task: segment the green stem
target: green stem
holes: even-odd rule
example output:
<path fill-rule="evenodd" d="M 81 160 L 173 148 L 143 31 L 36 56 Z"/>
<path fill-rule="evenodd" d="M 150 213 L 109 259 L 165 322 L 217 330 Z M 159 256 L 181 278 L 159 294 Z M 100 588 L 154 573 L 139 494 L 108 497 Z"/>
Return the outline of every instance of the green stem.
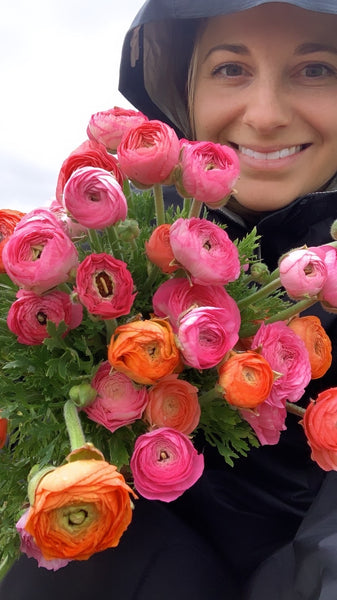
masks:
<path fill-rule="evenodd" d="M 223 396 L 220 386 L 215 386 L 215 387 L 206 392 L 202 393 L 199 397 L 199 402 L 201 406 L 207 404 L 213 400 L 220 398 Z"/>
<path fill-rule="evenodd" d="M 289 307 L 279 312 L 263 322 L 267 323 L 265 324 L 272 323 L 278 321 L 286 321 L 292 317 L 308 308 L 317 302 L 317 297 L 311 298 L 313 297 L 306 299 L 295 303 Z"/>
<path fill-rule="evenodd" d="M 157 226 L 161 225 L 165 223 L 165 212 L 164 203 L 163 192 L 161 184 L 154 184 L 153 188 L 155 205 L 156 217 Z"/>
<path fill-rule="evenodd" d="M 256 304 L 260 300 L 265 297 L 269 295 L 274 291 L 281 286 L 280 278 L 278 277 L 273 279 L 267 284 L 261 287 L 255 292 L 243 298 L 237 302 L 239 309 L 245 308 L 252 304 Z"/>
<path fill-rule="evenodd" d="M 115 319 L 109 319 L 105 320 L 106 332 L 106 336 L 107 342 L 109 345 L 112 336 L 117 326 L 117 320 Z"/>
<path fill-rule="evenodd" d="M 4 578 L 6 574 L 14 563 L 15 562 L 15 558 L 9 558 L 8 554 L 7 556 L 6 554 L 2 560 L 1 559 L 0 566 L 0 581 Z"/>
<path fill-rule="evenodd" d="M 113 225 L 110 226 L 106 228 L 106 229 L 108 237 L 111 250 L 111 251 L 116 259 L 117 258 L 123 260 L 123 256 L 122 249 L 120 244 L 119 237 L 117 232 L 117 228 Z"/>
<path fill-rule="evenodd" d="M 100 237 L 95 229 L 88 229 L 88 236 L 91 248 L 91 249 L 94 253 L 98 253 L 102 252 L 102 242 L 100 238 Z"/>
<path fill-rule="evenodd" d="M 306 412 L 304 408 L 301 407 L 287 401 L 286 404 L 287 413 L 288 412 L 294 414 L 300 417 L 303 417 L 305 413 Z"/>
<path fill-rule="evenodd" d="M 192 217 L 198 218 L 200 215 L 202 207 L 202 203 L 193 198 L 191 204 L 188 218 L 194 218 Z"/>
<path fill-rule="evenodd" d="M 85 445 L 86 442 L 82 428 L 81 423 L 75 403 L 71 400 L 67 400 L 64 406 L 64 417 L 69 437 L 71 449 L 72 451 Z"/>
<path fill-rule="evenodd" d="M 130 211 L 134 217 L 135 207 L 133 198 L 133 194 L 131 189 L 129 180 L 125 179 L 123 183 L 123 191 L 125 196 L 127 200 L 128 209 L 128 213 Z"/>
<path fill-rule="evenodd" d="M 189 213 L 191 206 L 192 198 L 187 198 L 186 196 L 183 201 L 183 214 L 189 214 Z"/>

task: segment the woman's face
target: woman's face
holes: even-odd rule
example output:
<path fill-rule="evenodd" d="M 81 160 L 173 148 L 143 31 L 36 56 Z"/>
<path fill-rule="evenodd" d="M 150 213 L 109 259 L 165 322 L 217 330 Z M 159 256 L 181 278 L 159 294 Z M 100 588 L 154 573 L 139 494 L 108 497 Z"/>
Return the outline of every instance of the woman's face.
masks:
<path fill-rule="evenodd" d="M 241 205 L 254 210 L 271 210 L 285 206 L 297 197 L 322 188 L 337 170 L 337 16 L 315 13 L 295 7 L 276 3 L 262 6 L 232 15 L 212 18 L 208 22 L 198 45 L 193 107 L 192 107 L 197 140 L 208 140 L 232 146 L 238 154 L 241 166 L 241 174 L 236 186 L 235 196 Z"/>

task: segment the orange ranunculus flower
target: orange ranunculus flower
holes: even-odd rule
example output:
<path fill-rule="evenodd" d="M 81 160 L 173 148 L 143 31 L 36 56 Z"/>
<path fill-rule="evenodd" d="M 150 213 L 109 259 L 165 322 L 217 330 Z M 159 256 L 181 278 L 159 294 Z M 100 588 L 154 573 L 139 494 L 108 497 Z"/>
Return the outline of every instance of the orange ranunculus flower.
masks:
<path fill-rule="evenodd" d="M 17 210 L 6 209 L 2 209 L 0 212 L 0 273 L 6 273 L 2 260 L 2 254 L 3 248 L 6 243 L 13 232 L 17 224 L 21 219 L 25 213 Z"/>
<path fill-rule="evenodd" d="M 180 266 L 175 261 L 170 242 L 169 232 L 171 225 L 166 223 L 155 228 L 147 242 L 145 242 L 145 249 L 147 257 L 152 263 L 156 265 L 165 273 L 171 273 L 177 270 Z"/>
<path fill-rule="evenodd" d="M 1 418 L 0 416 L 0 449 L 4 447 L 6 440 L 7 436 L 7 432 L 8 422 L 6 418 Z"/>
<path fill-rule="evenodd" d="M 326 471 L 333 470 L 337 471 L 337 388 L 330 388 L 320 393 L 315 401 L 312 401 L 306 409 L 302 422 L 308 443 L 311 449 L 311 458 L 318 463 L 319 466 Z"/>
<path fill-rule="evenodd" d="M 188 435 L 196 428 L 199 423 L 201 410 L 198 399 L 198 389 L 185 380 L 180 380 L 176 374 L 172 374 L 165 377 L 149 389 L 148 394 L 148 402 L 144 413 L 144 417 L 151 426 L 162 427 L 169 427 Z"/>
<path fill-rule="evenodd" d="M 120 538 L 130 523 L 132 516 L 132 511 L 129 493 L 133 493 L 116 467 L 103 460 L 77 460 L 58 467 L 42 477 L 36 487 L 34 503 L 30 508 L 25 528 L 28 533 L 32 535 L 37 545 L 46 559 L 61 558 L 77 560 L 85 560 L 95 553 L 118 545 Z"/>
<path fill-rule="evenodd" d="M 311 368 L 311 377 L 314 379 L 322 377 L 330 367 L 332 360 L 332 348 L 331 341 L 321 324 L 320 320 L 317 316 L 309 315 L 311 316 L 297 317 L 292 319 L 288 325 L 303 341 L 308 351 Z"/>
<path fill-rule="evenodd" d="M 268 398 L 274 381 L 274 374 L 270 365 L 264 357 L 256 351 L 249 350 L 245 352 L 232 354 L 219 368 L 219 384 L 223 389 L 224 397 L 228 403 L 243 408 L 253 408 L 260 404 Z"/>
<path fill-rule="evenodd" d="M 160 379 L 174 372 L 180 365 L 180 353 L 176 344 L 173 331 L 169 322 L 164 319 L 155 318 L 148 320 L 138 320 L 117 327 L 111 339 L 108 349 L 108 359 L 110 363 L 116 370 L 126 374 L 137 383 L 146 384 L 153 384 Z"/>

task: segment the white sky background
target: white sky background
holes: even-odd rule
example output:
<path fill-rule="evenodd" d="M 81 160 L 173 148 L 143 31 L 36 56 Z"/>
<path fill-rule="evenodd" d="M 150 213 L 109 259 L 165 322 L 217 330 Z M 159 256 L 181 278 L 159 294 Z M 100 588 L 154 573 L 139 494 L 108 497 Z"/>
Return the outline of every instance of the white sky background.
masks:
<path fill-rule="evenodd" d="M 119 63 L 124 35 L 144 0 L 42 0 L 2 0 L 1 7 L 0 34 L 0 208 L 18 209 L 26 212 L 38 206 L 48 205 L 54 195 L 58 172 L 63 161 L 86 137 L 86 127 L 91 114 L 117 106 L 128 108 L 129 104 L 118 91 Z"/>

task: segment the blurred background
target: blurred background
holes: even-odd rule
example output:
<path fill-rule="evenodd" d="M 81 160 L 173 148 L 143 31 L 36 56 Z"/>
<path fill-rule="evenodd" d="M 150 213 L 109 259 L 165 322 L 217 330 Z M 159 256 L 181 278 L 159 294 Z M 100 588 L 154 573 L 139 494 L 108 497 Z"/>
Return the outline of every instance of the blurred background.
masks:
<path fill-rule="evenodd" d="M 0 127 L 0 208 L 18 209 L 26 212 L 39 206 L 48 205 L 54 194 L 58 173 L 63 161 L 86 137 L 86 127 L 91 114 L 117 106 L 129 108 L 130 104 L 118 93 L 119 63 L 124 36 L 144 0 L 49 0 L 2 0 L 0 27 L 0 72 L 1 76 Z"/>

